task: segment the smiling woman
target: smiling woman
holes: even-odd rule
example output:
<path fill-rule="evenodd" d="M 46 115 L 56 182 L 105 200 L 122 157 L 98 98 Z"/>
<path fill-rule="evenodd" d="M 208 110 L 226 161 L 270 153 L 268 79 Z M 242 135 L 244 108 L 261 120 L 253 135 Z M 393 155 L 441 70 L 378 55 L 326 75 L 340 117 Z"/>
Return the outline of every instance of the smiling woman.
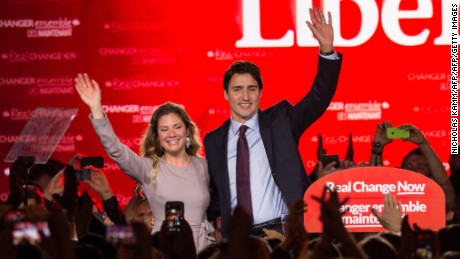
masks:
<path fill-rule="evenodd" d="M 163 116 L 159 119 L 158 126 L 159 130 L 158 131 L 158 138 L 161 146 L 165 147 L 165 154 L 171 153 L 175 153 L 183 151 L 185 144 L 186 128 L 183 122 L 180 117 L 175 114 L 171 113 Z"/>
<path fill-rule="evenodd" d="M 197 252 L 211 241 L 208 234 L 214 231 L 213 227 L 206 219 L 206 210 L 210 202 L 208 166 L 205 158 L 198 157 L 201 144 L 197 127 L 185 111 L 182 106 L 169 102 L 162 104 L 156 109 L 144 134 L 141 146 L 141 157 L 121 142 L 115 134 L 109 121 L 103 110 L 101 100 L 101 92 L 97 82 L 89 78 L 87 74 L 79 74 L 75 81 L 75 87 L 84 103 L 88 105 L 91 111 L 90 119 L 97 134 L 107 153 L 127 175 L 131 177 L 139 183 L 157 222 L 163 222 L 165 218 L 165 206 L 167 201 L 180 201 L 184 202 L 185 219 L 191 227 Z M 156 223 L 153 227 L 152 232 L 160 231 L 161 225 Z"/>
<path fill-rule="evenodd" d="M 141 152 L 143 156 L 152 158 L 154 171 L 152 179 L 155 184 L 158 169 L 158 165 L 160 157 L 170 164 L 180 167 L 187 166 L 190 162 L 190 156 L 197 156 L 201 145 L 199 141 L 198 131 L 196 126 L 185 111 L 181 106 L 173 103 L 168 102 L 158 107 L 152 116 L 150 123 L 144 135 L 141 145 Z"/>

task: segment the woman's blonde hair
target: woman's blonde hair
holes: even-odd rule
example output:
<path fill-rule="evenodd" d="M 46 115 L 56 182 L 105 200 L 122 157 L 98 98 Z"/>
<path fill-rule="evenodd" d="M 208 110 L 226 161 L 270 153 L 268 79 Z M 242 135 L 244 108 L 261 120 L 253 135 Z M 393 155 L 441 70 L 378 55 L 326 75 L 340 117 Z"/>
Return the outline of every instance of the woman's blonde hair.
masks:
<path fill-rule="evenodd" d="M 201 145 L 198 128 L 185 111 L 182 106 L 171 102 L 166 102 L 156 109 L 152 116 L 149 124 L 143 136 L 140 147 L 142 156 L 153 159 L 153 173 L 152 180 L 154 184 L 158 173 L 159 157 L 162 157 L 164 153 L 164 149 L 162 148 L 158 139 L 158 121 L 163 116 L 172 113 L 176 114 L 184 122 L 187 132 L 187 136 L 190 140 L 190 145 L 186 145 L 185 150 L 188 155 L 193 156 L 199 156 L 201 152 L 200 151 Z"/>
<path fill-rule="evenodd" d="M 136 211 L 139 206 L 144 202 L 146 202 L 148 201 L 144 198 L 134 195 L 129 201 L 125 209 L 125 214 L 124 212 L 126 222 L 129 224 L 131 224 L 136 215 Z"/>

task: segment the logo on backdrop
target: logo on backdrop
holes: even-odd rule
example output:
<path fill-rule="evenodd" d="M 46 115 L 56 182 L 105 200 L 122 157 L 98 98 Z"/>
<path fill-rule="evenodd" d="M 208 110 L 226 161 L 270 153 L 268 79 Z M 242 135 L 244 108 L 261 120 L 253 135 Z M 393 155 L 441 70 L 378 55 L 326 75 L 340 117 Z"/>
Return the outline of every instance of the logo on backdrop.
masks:
<path fill-rule="evenodd" d="M 310 160 L 306 160 L 304 164 L 308 172 L 312 172 L 316 166 L 317 164 L 317 160 L 308 159 Z M 383 160 L 382 162 L 384 166 L 389 166 L 391 165 L 389 160 Z M 357 161 L 356 162 L 358 165 L 361 161 Z M 362 161 L 367 163 L 369 161 Z"/>
<path fill-rule="evenodd" d="M 4 110 L 2 113 L 2 117 L 5 118 L 7 118 L 13 121 L 22 120 L 29 120 L 32 114 L 35 109 L 27 109 L 21 110 L 17 108 L 12 108 L 8 110 Z"/>
<path fill-rule="evenodd" d="M 0 86 L 5 86 L 28 85 L 36 85 L 36 78 L 34 77 L 0 77 Z"/>
<path fill-rule="evenodd" d="M 438 83 L 440 84 L 433 84 L 433 86 L 437 86 L 438 90 L 443 91 L 451 90 L 450 89 L 450 81 L 451 75 L 448 73 L 437 72 L 434 72 L 430 73 L 408 73 L 407 76 L 408 81 L 420 81 Z"/>
<path fill-rule="evenodd" d="M 415 113 L 419 113 L 419 115 L 427 116 L 429 115 L 433 115 L 435 116 L 440 115 L 444 113 L 445 114 L 449 112 L 450 112 L 450 106 L 446 105 L 418 105 L 413 107 L 413 110 Z"/>
<path fill-rule="evenodd" d="M 230 109 L 224 108 L 209 108 L 208 110 L 208 114 L 211 115 L 221 115 L 228 116 L 230 113 Z"/>
<path fill-rule="evenodd" d="M 422 132 L 425 136 L 426 137 L 434 139 L 435 138 L 444 138 L 448 136 L 448 131 L 447 131 L 443 129 L 435 129 L 431 130 L 422 130 Z"/>
<path fill-rule="evenodd" d="M 324 145 L 331 145 L 338 144 L 347 143 L 349 139 L 349 135 L 335 135 L 321 134 L 322 136 L 322 141 Z M 371 135 L 353 135 L 352 138 L 352 142 L 355 143 L 370 143 L 371 141 Z M 316 136 L 312 136 L 310 140 L 314 143 L 318 142 L 318 137 Z"/>
<path fill-rule="evenodd" d="M 23 52 L 11 50 L 11 51 L 0 53 L 1 60 L 7 61 L 11 63 L 21 63 L 39 61 L 64 61 L 75 60 L 77 57 L 77 53 L 72 51 L 66 52 L 60 52 L 56 51 L 52 52 L 48 52 L 42 51 L 44 52 L 25 51 Z"/>
<path fill-rule="evenodd" d="M 415 172 L 396 168 L 384 167 L 361 167 L 340 171 L 326 176 L 311 184 L 303 198 L 310 208 L 304 215 L 305 228 L 310 232 L 322 232 L 322 224 L 319 219 L 320 209 L 319 203 L 312 199 L 312 195 L 320 197 L 325 185 L 337 191 L 340 199 L 350 198 L 348 202 L 339 209 L 343 212 L 347 211 L 342 215 L 342 220 L 346 228 L 351 232 L 373 232 L 386 231 L 380 224 L 370 209 L 375 207 L 381 214 L 384 208 L 383 202 L 384 194 L 390 193 L 396 197 L 397 201 L 401 202 L 403 213 L 409 215 L 410 222 L 415 222 L 422 228 L 437 230 L 445 226 L 445 196 L 439 185 L 429 178 Z"/>
<path fill-rule="evenodd" d="M 140 110 L 140 106 L 137 104 L 119 104 L 115 105 L 103 105 L 102 107 L 104 112 L 108 114 L 113 113 L 124 113 L 129 114 L 138 113 Z"/>
<path fill-rule="evenodd" d="M 69 152 L 76 152 L 76 143 L 84 140 L 83 136 L 79 134 L 75 135 L 67 134 L 65 134 L 55 149 L 54 152 L 60 153 Z M 19 135 L 0 135 L 0 144 L 11 144 L 15 143 L 19 139 Z M 38 137 L 39 139 L 40 137 L 41 136 L 31 135 L 21 135 L 21 141 L 24 142 L 36 142 Z"/>
<path fill-rule="evenodd" d="M 74 94 L 74 78 L 67 76 L 62 76 L 60 77 L 40 78 L 30 77 L 0 77 L 0 86 L 30 86 L 28 90 L 30 95 L 55 95 Z"/>
<path fill-rule="evenodd" d="M 208 50 L 207 53 L 207 57 L 213 59 L 217 61 L 224 60 L 235 60 L 253 58 L 259 58 L 272 57 L 275 55 L 274 52 L 270 51 L 262 50 L 240 50 L 242 49 L 230 50 L 217 49 L 213 50 Z"/>
<path fill-rule="evenodd" d="M 146 123 L 150 122 L 151 117 L 153 113 L 158 107 L 158 105 L 141 105 L 143 106 L 136 104 L 125 104 L 123 105 L 103 105 L 103 111 L 107 114 L 131 114 L 132 116 L 132 122 L 135 123 Z"/>
<path fill-rule="evenodd" d="M 23 19 L 0 19 L 0 29 L 25 28 L 27 38 L 34 38 L 57 37 L 72 37 L 73 27 L 81 25 L 79 19 L 70 19 L 66 17 L 61 18 L 52 20 L 45 20 Z"/>
<path fill-rule="evenodd" d="M 390 104 L 386 101 L 382 102 L 372 101 L 368 101 L 370 102 L 358 103 L 331 102 L 327 110 L 330 111 L 337 111 L 337 121 L 357 121 L 376 120 L 380 120 L 382 117 L 382 111 L 390 108 Z"/>
<path fill-rule="evenodd" d="M 168 30 L 172 29 L 170 24 L 168 23 L 164 23 L 158 22 L 154 23 L 150 22 L 126 22 L 114 20 L 112 20 L 112 21 L 104 23 L 103 26 L 104 29 L 109 31 L 113 33 L 117 33 L 138 32 L 144 32 L 162 30 Z"/>
<path fill-rule="evenodd" d="M 130 90 L 134 89 L 155 88 L 163 88 L 180 87 L 180 80 L 172 79 L 127 79 L 125 80 L 117 78 L 113 78 L 113 79 L 105 81 L 104 85 L 108 88 L 111 88 L 115 90 Z"/>
<path fill-rule="evenodd" d="M 169 64 L 176 63 L 179 55 L 183 50 L 179 48 L 149 48 L 127 47 L 101 47 L 98 52 L 101 57 L 108 57 L 112 56 L 117 57 L 130 57 L 132 65 L 138 65 L 161 64 Z"/>
<path fill-rule="evenodd" d="M 407 78 L 410 81 L 443 81 L 450 80 L 450 75 L 446 73 L 436 72 L 432 72 L 434 73 L 408 73 Z"/>

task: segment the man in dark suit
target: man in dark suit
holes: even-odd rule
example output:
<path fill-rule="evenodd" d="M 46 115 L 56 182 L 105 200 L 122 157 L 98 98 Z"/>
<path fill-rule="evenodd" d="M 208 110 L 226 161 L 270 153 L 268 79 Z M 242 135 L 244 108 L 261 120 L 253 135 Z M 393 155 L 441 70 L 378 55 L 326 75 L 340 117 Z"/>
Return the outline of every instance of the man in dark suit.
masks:
<path fill-rule="evenodd" d="M 341 66 L 342 55 L 333 50 L 333 30 L 330 12 L 327 23 L 321 10 L 315 8 L 310 10 L 311 22 L 306 22 L 319 42 L 320 50 L 317 73 L 310 91 L 294 107 L 286 99 L 263 111 L 258 108 L 263 84 L 259 69 L 256 65 L 247 61 L 236 61 L 224 74 L 224 90 L 225 98 L 230 104 L 231 118 L 221 126 L 205 136 L 204 143 L 210 176 L 211 203 L 208 212 L 208 219 L 212 221 L 221 216 L 223 237 L 228 236 L 228 221 L 236 205 L 247 204 L 246 210 L 253 220 L 253 234 L 261 234 L 263 228 L 281 230 L 281 217 L 286 214 L 291 203 L 302 198 L 310 183 L 298 150 L 299 140 L 305 130 L 323 114 L 329 105 L 336 89 Z M 249 151 L 247 166 L 249 172 L 246 180 L 241 180 L 240 172 L 243 165 L 238 160 L 243 161 L 237 153 L 240 152 L 240 139 L 244 138 Z M 249 197 L 249 201 L 241 201 L 240 181 L 248 181 L 249 189 L 244 195 Z M 245 129 L 240 131 L 242 124 Z"/>

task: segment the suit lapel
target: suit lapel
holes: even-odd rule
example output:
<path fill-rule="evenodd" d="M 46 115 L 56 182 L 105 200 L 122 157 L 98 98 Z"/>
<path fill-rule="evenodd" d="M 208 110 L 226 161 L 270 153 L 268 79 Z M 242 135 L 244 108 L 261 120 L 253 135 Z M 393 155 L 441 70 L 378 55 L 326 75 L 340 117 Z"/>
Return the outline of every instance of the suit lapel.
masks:
<path fill-rule="evenodd" d="M 271 169 L 273 170 L 273 157 L 272 140 L 271 135 L 270 120 L 266 117 L 264 112 L 260 110 L 258 115 L 259 121 L 259 125 L 261 137 L 264 145 Z"/>
<path fill-rule="evenodd" d="M 230 120 L 227 120 L 222 126 L 218 136 L 215 138 L 216 144 L 215 142 L 216 148 L 216 152 L 218 152 L 215 156 L 219 159 L 218 163 L 221 170 L 217 172 L 220 176 L 222 180 L 222 185 L 220 189 L 223 190 L 228 204 L 228 206 L 225 206 L 230 208 L 230 188 L 229 179 L 228 166 L 227 155 L 228 137 L 228 133 L 230 125 Z"/>

